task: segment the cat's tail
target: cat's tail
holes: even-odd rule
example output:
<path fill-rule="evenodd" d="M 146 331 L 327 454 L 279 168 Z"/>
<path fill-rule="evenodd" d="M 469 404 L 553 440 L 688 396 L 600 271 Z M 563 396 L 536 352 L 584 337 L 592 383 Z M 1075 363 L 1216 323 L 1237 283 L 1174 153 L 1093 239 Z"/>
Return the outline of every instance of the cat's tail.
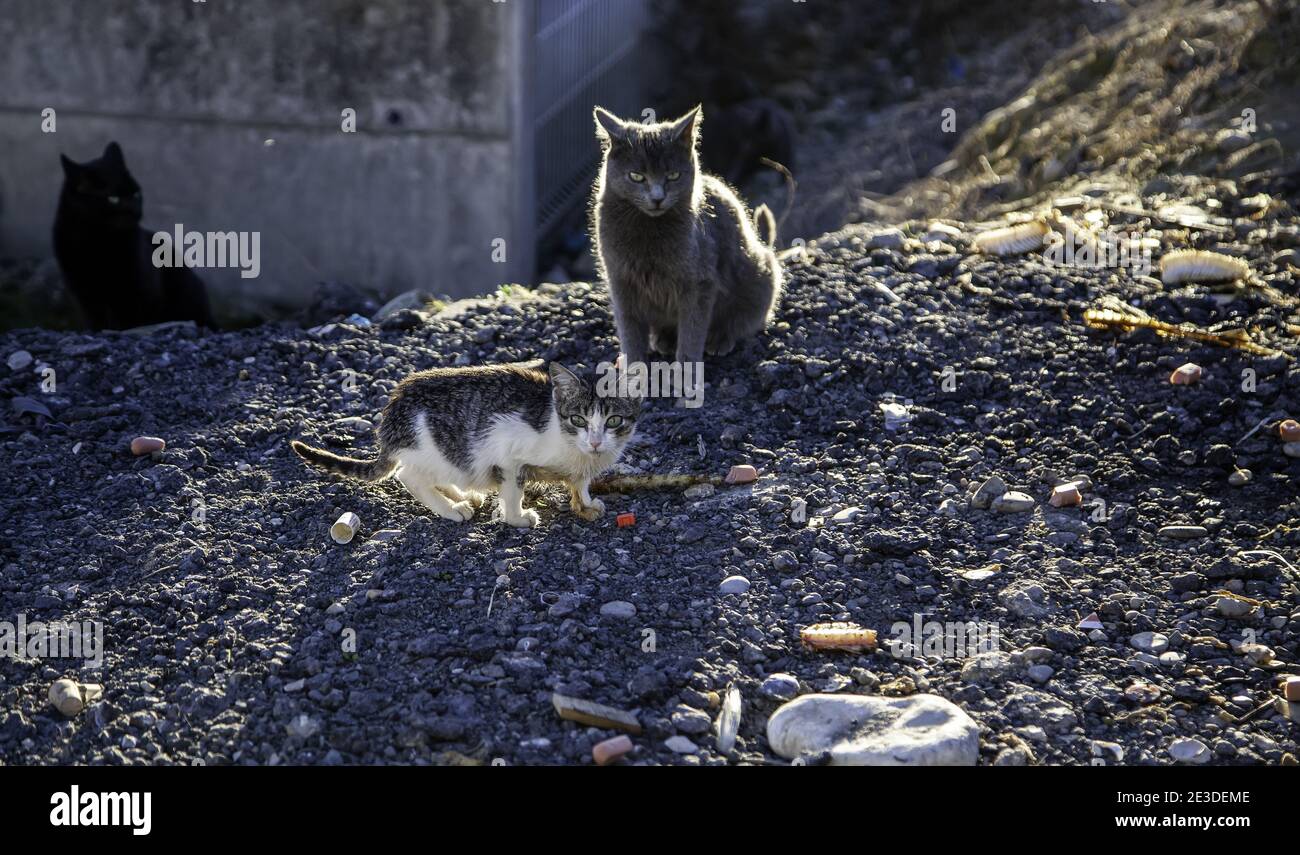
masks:
<path fill-rule="evenodd" d="M 291 440 L 290 445 L 294 452 L 307 461 L 328 471 L 348 477 L 373 482 L 384 480 L 393 474 L 398 465 L 396 461 L 382 454 L 376 460 L 370 461 L 337 455 L 326 450 L 313 447 L 297 440 Z"/>
<path fill-rule="evenodd" d="M 780 173 L 784 177 L 786 188 L 786 198 L 783 210 L 776 222 L 777 227 L 783 226 L 793 207 L 797 193 L 797 183 L 789 169 L 785 165 L 766 157 L 761 157 L 759 162 Z M 773 228 L 773 233 L 775 241 L 776 228 Z"/>
<path fill-rule="evenodd" d="M 761 240 L 770 248 L 775 248 L 777 226 L 776 221 L 769 207 L 765 204 L 761 204 L 753 211 L 753 221 Z"/>

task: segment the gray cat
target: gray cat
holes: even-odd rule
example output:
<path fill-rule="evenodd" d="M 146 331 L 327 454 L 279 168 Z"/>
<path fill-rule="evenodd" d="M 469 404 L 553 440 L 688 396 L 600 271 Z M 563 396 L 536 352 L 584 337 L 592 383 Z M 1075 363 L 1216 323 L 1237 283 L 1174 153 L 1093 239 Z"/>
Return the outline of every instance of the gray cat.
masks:
<path fill-rule="evenodd" d="M 702 361 L 705 352 L 719 356 L 730 352 L 740 340 L 762 331 L 780 294 L 782 271 L 773 249 L 776 227 L 771 211 L 763 204 L 751 215 L 736 193 L 721 180 L 700 170 L 696 151 L 701 115 L 699 106 L 675 121 L 653 124 L 623 121 L 598 106 L 593 113 L 605 157 L 594 189 L 593 230 L 602 277 L 607 281 L 625 365 L 644 362 L 650 349 L 672 356 L 680 363 Z"/>
<path fill-rule="evenodd" d="M 498 489 L 502 519 L 513 526 L 534 527 L 540 520 L 535 510 L 522 508 L 524 485 L 530 481 L 559 481 L 569 486 L 572 512 L 590 521 L 603 514 L 604 504 L 589 494 L 590 480 L 616 462 L 633 434 L 640 407 L 640 399 L 598 395 L 592 384 L 555 362 L 547 374 L 525 365 L 511 365 L 432 369 L 407 376 L 393 391 L 377 431 L 380 452 L 374 461 L 345 457 L 293 440 L 290 447 L 305 460 L 335 473 L 374 482 L 396 475 L 412 496 L 440 516 L 455 521 L 469 520 L 485 499 L 482 491 Z"/>

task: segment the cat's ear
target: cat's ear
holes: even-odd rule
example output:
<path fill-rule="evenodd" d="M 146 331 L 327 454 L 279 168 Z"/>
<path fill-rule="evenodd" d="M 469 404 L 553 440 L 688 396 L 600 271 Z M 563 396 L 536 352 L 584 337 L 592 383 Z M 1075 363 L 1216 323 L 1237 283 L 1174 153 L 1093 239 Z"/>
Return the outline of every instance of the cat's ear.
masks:
<path fill-rule="evenodd" d="M 77 177 L 80 173 L 80 165 L 70 159 L 65 155 L 61 153 L 60 158 L 61 163 L 65 177 L 71 179 Z"/>
<path fill-rule="evenodd" d="M 119 169 L 125 170 L 126 166 L 123 153 L 118 143 L 114 141 L 110 141 L 105 148 L 102 156 L 105 162 L 109 165 Z"/>
<path fill-rule="evenodd" d="M 601 107 L 596 106 L 592 112 L 596 123 L 597 137 L 602 140 L 621 141 L 626 140 L 626 125 L 613 114 Z"/>
<path fill-rule="evenodd" d="M 557 395 L 568 395 L 579 390 L 582 384 L 581 380 L 574 372 L 557 362 L 551 362 L 548 369 L 549 375 Z"/>
<path fill-rule="evenodd" d="M 694 146 L 700 123 L 702 119 L 702 105 L 698 105 L 689 112 L 672 123 L 669 130 L 670 137 L 692 147 Z"/>

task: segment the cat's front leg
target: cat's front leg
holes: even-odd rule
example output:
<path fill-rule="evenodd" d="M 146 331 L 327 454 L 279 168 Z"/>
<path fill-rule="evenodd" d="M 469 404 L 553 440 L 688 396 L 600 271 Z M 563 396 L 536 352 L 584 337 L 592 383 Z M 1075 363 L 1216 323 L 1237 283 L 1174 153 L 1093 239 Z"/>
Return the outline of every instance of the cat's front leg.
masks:
<path fill-rule="evenodd" d="M 523 509 L 522 504 L 526 479 L 521 469 L 517 467 L 514 471 L 504 472 L 498 498 L 502 519 L 510 525 L 529 528 L 537 526 L 541 520 L 534 509 Z"/>
<path fill-rule="evenodd" d="M 590 482 L 588 478 L 577 482 L 573 482 L 568 485 L 570 496 L 570 509 L 575 515 L 588 521 L 593 521 L 603 515 L 605 506 L 602 500 L 591 497 L 589 490 Z"/>
<path fill-rule="evenodd" d="M 699 283 L 700 296 L 690 300 L 683 300 L 679 311 L 678 322 L 676 360 L 682 370 L 683 387 L 678 394 L 678 406 L 684 406 L 684 401 L 697 400 L 700 390 L 688 385 L 701 383 L 702 372 L 697 370 L 685 371 L 688 363 L 694 365 L 702 364 L 704 351 L 712 316 L 714 290 L 712 283 Z"/>
<path fill-rule="evenodd" d="M 633 363 L 646 363 L 649 349 L 650 328 L 648 320 L 640 314 L 636 307 L 629 305 L 629 301 L 617 297 L 618 288 L 611 282 L 610 287 L 614 317 L 619 338 L 620 349 L 624 358 L 623 367 L 625 371 Z"/>

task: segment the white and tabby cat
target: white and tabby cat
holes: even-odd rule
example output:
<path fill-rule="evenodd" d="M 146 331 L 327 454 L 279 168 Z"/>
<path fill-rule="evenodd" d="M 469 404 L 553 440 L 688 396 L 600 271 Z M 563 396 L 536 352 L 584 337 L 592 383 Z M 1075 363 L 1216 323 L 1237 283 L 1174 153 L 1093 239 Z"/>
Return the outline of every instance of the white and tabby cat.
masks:
<path fill-rule="evenodd" d="M 302 458 L 332 472 L 373 482 L 395 475 L 413 496 L 438 515 L 454 521 L 469 520 L 484 500 L 483 491 L 498 490 L 502 518 L 512 526 L 533 527 L 540 521 L 535 510 L 523 508 L 524 486 L 528 481 L 559 481 L 568 485 L 573 513 L 591 521 L 604 512 L 603 502 L 590 496 L 590 480 L 616 462 L 633 433 L 640 406 L 639 398 L 598 396 L 593 385 L 558 363 L 551 363 L 548 374 L 524 365 L 511 365 L 432 369 L 408 376 L 394 389 L 377 430 L 379 453 L 374 461 L 345 457 L 293 440 L 290 447 Z"/>

